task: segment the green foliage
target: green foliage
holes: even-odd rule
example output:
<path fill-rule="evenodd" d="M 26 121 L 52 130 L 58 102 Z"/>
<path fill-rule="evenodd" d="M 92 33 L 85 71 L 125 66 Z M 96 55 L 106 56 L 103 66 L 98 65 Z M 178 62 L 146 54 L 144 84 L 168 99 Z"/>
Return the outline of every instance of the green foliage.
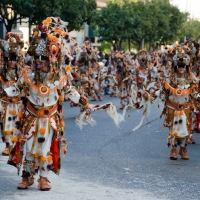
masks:
<path fill-rule="evenodd" d="M 85 23 L 90 24 L 92 20 L 96 13 L 96 7 L 97 9 L 96 1 L 94 0 L 64 0 L 62 4 L 63 10 L 62 8 L 61 15 L 63 20 L 69 22 L 68 29 L 69 31 L 76 30 L 80 30 L 80 27 Z"/>
<path fill-rule="evenodd" d="M 106 41 L 102 41 L 101 44 L 102 45 L 98 47 L 99 50 L 104 52 L 105 53 L 109 53 L 111 51 L 112 45 L 112 44 Z"/>
<path fill-rule="evenodd" d="M 35 23 L 36 24 L 40 23 L 45 19 L 50 16 L 61 16 L 62 4 L 63 0 L 34 0 L 32 6 L 32 11 L 26 16 L 29 18 L 30 18 L 31 23 Z"/>
<path fill-rule="evenodd" d="M 197 40 L 200 39 L 200 21 L 196 20 L 189 20 L 185 22 L 182 27 L 181 32 L 181 38 L 187 37 L 188 38 L 193 38 Z"/>
<path fill-rule="evenodd" d="M 77 29 L 78 31 L 83 24 L 85 22 L 89 24 L 96 11 L 96 4 L 95 0 L 33 0 L 1 0 L 0 5 L 0 20 L 2 20 L 8 32 L 11 31 L 12 25 L 17 22 L 18 18 L 20 20 L 27 18 L 29 18 L 30 22 L 36 24 L 40 23 L 45 19 L 50 16 L 58 16 L 62 18 L 60 19 L 65 20 L 69 22 L 69 30 Z M 7 8 L 12 8 L 13 11 L 11 19 Z"/>
<path fill-rule="evenodd" d="M 112 43 L 114 47 L 119 46 L 120 46 L 124 38 L 128 37 L 129 32 L 128 28 L 132 19 L 125 17 L 129 15 L 129 10 L 125 9 L 122 9 L 122 5 L 120 5 L 117 3 L 109 3 L 108 2 L 107 7 L 103 8 L 100 10 L 98 10 L 96 15 L 94 18 L 92 26 L 96 28 L 96 32 L 97 36 L 102 36 L 102 41 L 107 41 Z"/>
<path fill-rule="evenodd" d="M 146 1 L 146 5 L 142 1 L 124 0 L 109 0 L 107 7 L 102 9 L 98 11 L 92 25 L 96 30 L 96 34 L 101 37 L 103 41 L 107 41 L 112 43 L 115 48 L 117 44 L 120 48 L 124 40 L 125 41 L 129 41 L 129 49 L 132 42 L 138 44 L 139 49 L 142 40 L 145 39 L 145 42 L 148 42 L 150 47 L 155 43 L 169 42 L 181 36 L 181 28 L 187 19 L 187 13 L 182 13 L 177 7 L 170 5 L 168 1 Z"/>
<path fill-rule="evenodd" d="M 62 10 L 61 2 L 64 0 L 53 0 L 49 1 L 45 0 L 34 0 L 36 1 L 28 0 L 1 0 L 0 5 L 0 18 L 3 22 L 8 32 L 11 31 L 12 25 L 16 23 L 17 23 L 18 19 L 20 21 L 26 18 L 30 18 L 31 23 L 33 22 L 35 23 L 40 22 L 46 18 L 48 16 L 59 16 L 61 13 L 61 8 Z M 8 8 L 12 9 L 12 14 L 8 14 L 10 10 Z"/>
<path fill-rule="evenodd" d="M 160 4 L 160 8 L 162 9 L 164 15 L 168 22 L 164 32 L 160 37 L 162 40 L 166 42 L 169 41 L 179 40 L 181 32 L 182 27 L 183 25 L 187 20 L 188 13 L 186 13 L 180 12 L 178 8 L 174 6 L 167 4 L 166 5 Z"/>

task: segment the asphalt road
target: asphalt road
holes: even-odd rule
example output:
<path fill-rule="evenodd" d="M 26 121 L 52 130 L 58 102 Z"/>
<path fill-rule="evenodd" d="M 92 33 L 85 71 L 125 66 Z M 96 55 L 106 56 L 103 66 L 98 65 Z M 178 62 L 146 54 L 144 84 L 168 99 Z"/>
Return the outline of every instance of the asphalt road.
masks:
<path fill-rule="evenodd" d="M 152 106 L 151 114 L 149 118 L 150 123 L 148 126 L 145 120 L 142 127 L 133 133 L 132 129 L 140 122 L 142 111 L 131 110 L 126 115 L 125 120 L 118 128 L 104 110 L 96 111 L 91 114 L 97 123 L 94 127 L 86 124 L 81 131 L 75 123 L 75 118 L 79 112 L 79 107 L 74 107 L 70 108 L 68 100 L 64 103 L 65 121 L 65 128 L 68 145 L 68 151 L 66 155 L 62 157 L 62 169 L 59 177 L 50 172 L 50 178 L 53 189 L 49 192 L 45 192 L 37 191 L 37 183 L 27 191 L 20 191 L 15 188 L 17 183 L 21 178 L 17 176 L 15 168 L 5 164 L 7 158 L 0 156 L 0 200 L 13 199 L 37 199 L 41 198 L 50 199 L 69 200 L 142 200 L 150 200 L 164 199 L 177 200 L 196 200 L 200 199 L 200 158 L 199 154 L 200 150 L 200 133 L 193 134 L 197 144 L 193 144 L 188 145 L 188 154 L 190 157 L 189 161 L 181 160 L 173 161 L 169 159 L 169 151 L 166 140 L 168 133 L 167 129 L 162 130 L 162 121 L 159 117 L 161 111 L 157 105 L 156 99 Z M 115 97 L 104 96 L 102 102 L 96 101 L 97 104 L 102 103 L 113 102 L 119 109 L 119 99 Z M 0 147 L 3 148 L 2 142 Z M 118 109 L 118 112 L 123 112 Z"/>

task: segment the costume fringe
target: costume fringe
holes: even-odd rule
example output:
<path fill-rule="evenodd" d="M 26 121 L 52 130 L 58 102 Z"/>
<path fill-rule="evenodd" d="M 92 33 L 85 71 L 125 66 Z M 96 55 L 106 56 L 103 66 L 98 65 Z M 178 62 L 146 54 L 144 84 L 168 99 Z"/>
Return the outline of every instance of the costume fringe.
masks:
<path fill-rule="evenodd" d="M 145 101 L 144 99 L 144 105 L 143 103 L 144 107 L 144 110 L 143 115 L 148 116 L 150 114 L 151 108 L 151 99 L 150 101 L 151 98 L 149 92 L 148 95 L 148 100 Z"/>
<path fill-rule="evenodd" d="M 124 121 L 127 109 L 128 108 L 135 108 L 136 109 L 134 105 L 132 104 L 134 103 L 130 103 L 124 107 L 122 115 L 123 121 Z"/>
<path fill-rule="evenodd" d="M 139 124 L 140 125 L 138 125 L 133 129 L 132 130 L 134 131 L 140 128 L 143 122 L 145 117 L 146 117 L 149 124 L 148 118 L 147 118 L 150 113 L 151 107 L 151 99 L 150 101 L 151 98 L 149 92 L 148 94 L 148 99 L 146 100 L 142 99 L 142 103 L 144 107 L 143 115 L 141 120 Z"/>
<path fill-rule="evenodd" d="M 116 107 L 112 104 L 114 103 L 109 103 L 105 104 L 90 110 L 90 112 L 102 109 L 105 109 L 107 113 L 113 120 L 117 127 L 119 127 L 120 122 L 124 121 L 124 119 L 123 115 L 122 115 L 118 113 L 117 112 Z M 85 124 L 84 120 L 92 126 L 96 125 L 96 121 L 91 117 L 90 113 L 87 112 L 89 111 L 85 111 L 79 114 L 79 115 L 75 121 L 77 125 L 78 125 L 81 130 L 84 124 L 85 126 L 86 122 Z"/>
<path fill-rule="evenodd" d="M 135 104 L 136 103 L 137 93 L 136 86 L 137 85 L 133 84 L 131 86 L 131 94 L 132 100 Z"/>
<path fill-rule="evenodd" d="M 81 130 L 83 126 L 84 125 L 87 123 L 83 122 L 83 121 L 85 117 L 86 111 L 82 112 L 81 112 L 78 117 L 77 117 L 75 121 L 77 125 L 78 125 Z"/>
<path fill-rule="evenodd" d="M 81 130 L 84 124 L 85 125 L 88 124 L 84 122 L 84 120 L 90 124 L 92 126 L 96 125 L 96 121 L 92 118 L 90 114 L 87 113 L 87 111 L 85 111 L 81 113 L 80 114 L 75 121 L 77 125 L 78 125 Z"/>
<path fill-rule="evenodd" d="M 111 103 L 107 109 L 106 108 L 107 113 L 113 120 L 117 127 L 119 127 L 120 122 L 124 121 L 124 118 L 122 114 L 121 116 L 118 112 L 117 114 L 116 107 Z"/>
<path fill-rule="evenodd" d="M 96 125 L 96 121 L 92 118 L 90 114 L 88 116 L 88 113 L 85 117 L 85 120 L 92 126 Z"/>
<path fill-rule="evenodd" d="M 142 124 L 145 117 L 144 115 L 143 115 L 141 120 L 139 124 L 140 125 L 138 125 L 133 129 L 131 130 L 135 131 L 140 128 Z"/>
<path fill-rule="evenodd" d="M 115 76 L 112 76 L 113 80 L 114 80 L 115 84 L 118 84 L 118 82 Z"/>
<path fill-rule="evenodd" d="M 129 106 L 130 105 L 126 105 L 123 110 L 122 117 L 124 120 L 126 113 L 126 111 Z"/>

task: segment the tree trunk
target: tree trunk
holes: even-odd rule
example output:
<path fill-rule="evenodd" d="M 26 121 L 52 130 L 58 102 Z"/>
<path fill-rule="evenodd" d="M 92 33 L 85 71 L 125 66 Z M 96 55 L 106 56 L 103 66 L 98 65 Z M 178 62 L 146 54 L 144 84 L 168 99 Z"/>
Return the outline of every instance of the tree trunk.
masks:
<path fill-rule="evenodd" d="M 6 19 L 4 17 L 3 22 L 5 26 L 7 34 L 9 32 L 11 32 L 13 24 L 14 24 L 15 20 L 15 18 L 11 19 L 12 20 Z M 7 24 L 6 22 L 7 20 Z"/>
<path fill-rule="evenodd" d="M 140 49 L 144 48 L 143 47 L 143 39 L 141 39 L 140 42 Z"/>
<path fill-rule="evenodd" d="M 119 45 L 118 50 L 122 50 L 122 44 L 123 38 L 121 38 L 119 42 Z"/>
<path fill-rule="evenodd" d="M 149 35 L 149 52 L 151 49 L 152 43 L 152 39 Z"/>
<path fill-rule="evenodd" d="M 30 17 L 28 22 L 29 32 L 29 43 L 31 40 L 31 30 L 32 18 Z"/>
<path fill-rule="evenodd" d="M 130 52 L 130 36 L 128 39 L 128 48 Z"/>
<path fill-rule="evenodd" d="M 112 42 L 113 50 L 116 51 L 116 44 Z"/>
<path fill-rule="evenodd" d="M 6 26 L 7 33 L 10 32 L 11 32 L 12 28 L 12 26 L 13 24 L 8 22 L 8 24 Z"/>

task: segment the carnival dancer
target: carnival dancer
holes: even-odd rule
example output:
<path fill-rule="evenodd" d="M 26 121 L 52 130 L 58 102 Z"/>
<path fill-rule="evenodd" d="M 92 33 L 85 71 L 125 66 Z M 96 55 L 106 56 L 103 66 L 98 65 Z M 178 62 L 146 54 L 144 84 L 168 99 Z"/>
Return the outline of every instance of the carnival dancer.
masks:
<path fill-rule="evenodd" d="M 190 38 L 183 43 L 186 45 L 187 45 L 187 47 L 197 55 L 199 50 L 199 43 L 195 40 L 191 38 Z"/>
<path fill-rule="evenodd" d="M 1 123 L 2 140 L 6 145 L 5 149 L 3 150 L 2 155 L 7 156 L 8 156 L 12 147 L 12 141 L 13 129 L 15 128 L 15 124 L 19 110 L 20 98 L 20 92 L 16 84 L 20 75 L 20 71 L 19 69 L 23 68 L 22 63 L 20 63 L 21 59 L 21 57 L 20 52 L 23 47 L 23 43 L 20 39 L 19 35 L 10 32 L 5 35 L 5 39 L 2 43 L 1 56 L 0 82 L 0 93 L 1 97 L 0 101 Z"/>
<path fill-rule="evenodd" d="M 63 146 L 63 151 L 66 152 L 66 141 L 63 137 L 63 127 L 64 125 L 61 106 L 63 99 L 61 91 L 66 83 L 67 78 L 63 74 L 58 72 L 58 68 L 62 72 L 62 68 L 61 61 L 57 59 L 60 54 L 60 46 L 56 39 L 47 34 L 43 26 L 34 31 L 35 36 L 30 44 L 29 55 L 34 56 L 35 69 L 32 73 L 34 74 L 34 78 L 29 76 L 30 74 L 24 68 L 18 84 L 24 94 L 22 98 L 23 104 L 19 106 L 24 107 L 24 108 L 21 112 L 16 123 L 16 127 L 13 134 L 13 139 L 14 147 L 11 152 L 8 163 L 17 167 L 19 172 L 22 162 L 23 154 L 22 149 L 24 145 L 26 154 L 23 163 L 24 169 L 22 175 L 22 182 L 17 184 L 17 189 L 26 189 L 33 184 L 34 180 L 33 176 L 36 171 L 39 171 L 40 178 L 38 180 L 38 189 L 43 190 L 50 190 L 51 187 L 47 178 L 48 172 L 51 168 L 55 173 L 59 173 L 59 160 L 60 162 L 59 141 Z M 41 31 L 41 35 L 37 35 L 36 32 Z M 54 66 L 59 63 L 61 65 Z M 52 55 L 52 48 L 54 53 Z"/>
<path fill-rule="evenodd" d="M 22 182 L 17 184 L 17 189 L 27 189 L 34 181 L 34 175 L 38 170 L 40 177 L 38 180 L 38 189 L 43 191 L 52 189 L 47 178 L 48 172 L 51 168 L 58 175 L 60 166 L 60 149 L 63 149 L 64 154 L 66 151 L 67 143 L 64 137 L 64 118 L 62 112 L 63 93 L 65 90 L 65 86 L 68 79 L 71 79 L 70 73 L 65 69 L 64 56 L 66 55 L 60 40 L 52 34 L 47 32 L 53 32 L 52 25 L 56 28 L 55 32 L 58 32 L 64 36 L 66 32 L 61 28 L 65 25 L 60 19 L 54 18 L 48 18 L 39 26 L 33 31 L 33 37 L 29 47 L 28 54 L 34 58 L 34 70 L 30 74 L 27 69 L 23 69 L 22 73 L 18 82 L 18 86 L 22 92 L 23 96 L 21 97 L 23 104 L 20 105 L 21 111 L 18 115 L 12 139 L 13 147 L 9 158 L 8 163 L 17 167 L 19 172 L 23 161 Z M 23 148 L 26 153 L 24 161 L 23 159 Z"/>
<path fill-rule="evenodd" d="M 18 85 L 22 92 L 22 103 L 19 108 L 23 108 L 18 116 L 12 139 L 13 147 L 7 164 L 17 167 L 19 173 L 21 167 L 23 164 L 22 181 L 17 184 L 17 189 L 28 189 L 34 182 L 34 175 L 39 172 L 38 189 L 42 191 L 48 191 L 52 188 L 48 179 L 48 173 L 50 169 L 57 174 L 59 174 L 61 163 L 61 149 L 65 154 L 67 150 L 67 141 L 64 132 L 64 119 L 62 106 L 65 95 L 71 100 L 88 110 L 98 109 L 96 108 L 100 106 L 93 105 L 89 105 L 86 97 L 80 95 L 73 86 L 67 85 L 67 80 L 71 80 L 70 66 L 65 66 L 65 61 L 64 59 L 67 54 L 65 47 L 62 42 L 62 36 L 65 36 L 66 24 L 59 18 L 49 17 L 33 31 L 33 38 L 30 44 L 28 54 L 34 57 L 34 71 L 33 69 L 34 79 L 29 78 L 30 73 L 28 73 L 26 69 L 23 70 L 19 80 Z M 121 122 L 121 118 L 116 119 L 117 114 L 114 106 L 110 104 L 105 107 L 101 107 L 108 109 L 109 114 L 114 119 L 116 123 Z M 79 126 L 85 123 L 84 118 L 88 122 L 93 121 L 92 118 L 85 118 L 86 111 L 84 111 L 78 121 Z M 53 35 L 55 27 L 55 32 L 60 34 L 58 38 Z M 25 157 L 23 154 L 25 150 Z"/>
<path fill-rule="evenodd" d="M 127 87 L 128 85 L 124 82 L 123 81 L 127 76 L 126 65 L 125 67 L 124 58 L 124 54 L 122 53 L 117 53 L 115 56 L 116 70 L 115 74 L 118 85 L 116 86 L 118 86 L 118 90 L 119 90 L 118 96 L 120 99 L 120 109 L 124 109 L 124 108 L 127 103 L 127 94 L 128 96 Z"/>
<path fill-rule="evenodd" d="M 148 52 L 144 49 L 143 49 L 138 53 L 139 63 L 139 67 L 136 68 L 136 76 L 135 80 L 136 84 L 136 89 L 137 91 L 141 90 L 145 90 L 151 95 L 152 99 L 155 99 L 155 91 L 159 89 L 160 86 L 158 82 L 157 83 L 158 76 L 157 71 L 157 67 L 154 67 L 153 63 L 150 62 L 150 56 Z"/>
<path fill-rule="evenodd" d="M 85 46 L 79 53 L 77 56 L 77 66 L 73 73 L 74 79 L 72 83 L 82 95 L 89 96 L 89 88 L 90 84 L 89 83 L 89 79 L 88 77 L 92 74 L 92 70 L 89 67 L 89 56 L 85 48 Z"/>
<path fill-rule="evenodd" d="M 91 54 L 89 56 L 89 68 L 91 72 L 90 76 L 89 77 L 90 89 L 90 93 L 92 97 L 91 101 L 96 101 L 97 97 L 100 101 L 104 100 L 102 98 L 101 92 L 102 88 L 100 86 L 99 79 L 100 79 L 102 67 L 100 65 L 97 61 L 98 61 L 96 53 L 97 52 L 93 49 L 91 52 Z"/>
<path fill-rule="evenodd" d="M 158 66 L 159 78 L 162 79 L 166 80 L 168 83 L 170 80 L 170 74 L 171 68 L 171 64 L 168 57 L 168 51 L 166 50 L 160 50 L 162 51 L 158 51 L 159 58 L 158 59 L 159 63 Z"/>
<path fill-rule="evenodd" d="M 192 67 L 192 71 L 194 74 L 195 78 L 198 83 L 198 93 L 200 93 L 200 87 L 199 83 L 200 85 L 199 79 L 200 81 L 200 53 L 199 49 L 198 49 L 194 63 L 194 66 Z M 200 133 L 200 97 L 199 94 L 196 103 L 195 101 L 196 105 L 194 110 L 195 116 L 196 114 L 195 121 L 194 132 Z"/>
<path fill-rule="evenodd" d="M 156 91 L 155 93 L 158 97 L 162 91 L 165 93 L 165 105 L 160 117 L 165 116 L 165 119 L 163 124 L 163 128 L 168 127 L 169 129 L 169 135 L 167 139 L 168 143 L 168 147 L 171 147 L 170 152 L 170 159 L 175 160 L 178 158 L 178 154 L 180 154 L 181 158 L 187 161 L 189 158 L 186 147 L 190 140 L 191 135 L 190 133 L 191 129 L 191 125 L 190 121 L 192 112 L 192 109 L 194 109 L 194 103 L 197 97 L 196 93 L 197 85 L 195 81 L 194 82 L 194 77 L 189 68 L 190 58 L 184 51 L 180 46 L 176 51 L 176 53 L 173 58 L 173 65 L 171 71 L 169 83 L 167 79 L 161 79 L 162 89 Z M 144 105 L 144 111 L 142 119 L 139 125 L 134 128 L 133 131 L 137 130 L 141 125 L 144 119 L 149 113 L 151 105 L 150 101 L 148 100 L 150 96 L 148 92 L 144 89 L 138 91 L 134 89 L 132 92 L 132 98 L 134 103 L 133 108 L 140 108 Z M 180 144 L 179 152 L 177 149 Z M 147 100 L 145 105 L 144 100 Z"/>
<path fill-rule="evenodd" d="M 115 55 L 117 54 L 117 50 L 116 52 L 112 50 L 110 54 L 110 59 L 108 69 L 108 74 L 110 74 L 114 75 L 116 72 L 116 60 Z"/>
<path fill-rule="evenodd" d="M 175 161 L 178 157 L 178 154 L 180 154 L 181 158 L 187 161 L 189 158 L 186 147 L 188 142 L 190 138 L 190 129 L 191 109 L 195 107 L 193 103 L 192 105 L 193 97 L 195 97 L 196 90 L 195 92 L 197 86 L 194 81 L 193 77 L 189 69 L 190 60 L 189 56 L 185 53 L 183 49 L 179 48 L 173 58 L 173 66 L 169 84 L 166 80 L 162 82 L 163 89 L 166 94 L 165 106 L 161 115 L 161 118 L 164 114 L 165 116 L 163 127 L 169 127 L 169 135 L 167 139 L 168 141 L 168 146 L 171 147 L 170 152 L 170 159 Z M 177 149 L 179 144 L 180 146 L 179 152 Z"/>
<path fill-rule="evenodd" d="M 198 86 L 200 86 L 199 83 L 200 85 L 199 79 L 200 81 L 199 71 L 200 73 L 200 61 L 199 44 L 196 40 L 189 38 L 191 39 L 186 40 L 185 45 L 187 45 L 185 49 L 190 49 L 190 52 L 193 52 L 193 54 L 191 53 L 189 53 L 193 55 L 193 57 L 191 65 L 192 73 L 193 71 L 196 81 L 198 81 Z M 199 109 L 200 111 L 199 102 L 199 96 L 196 102 L 196 110 L 195 108 L 194 112 L 196 116 L 194 122 L 194 130 L 192 131 L 199 133 L 200 131 L 200 116 Z M 200 92 L 200 87 L 198 87 L 198 92 Z"/>
<path fill-rule="evenodd" d="M 124 56 L 124 62 L 127 73 L 127 77 L 125 78 L 129 77 L 131 80 L 135 80 L 136 76 L 136 72 L 135 74 L 136 70 L 135 62 L 132 58 L 132 54 L 131 56 L 130 52 L 126 52 Z"/>
<path fill-rule="evenodd" d="M 117 95 L 114 93 L 117 93 L 117 81 L 115 76 L 111 74 L 107 75 L 102 75 L 100 79 L 100 85 L 103 89 L 104 88 L 105 93 L 104 94 L 106 95 L 110 95 L 112 94 Z"/>
<path fill-rule="evenodd" d="M 133 54 L 132 56 L 132 60 L 134 67 L 135 68 L 139 67 L 138 57 L 137 54 Z"/>
<path fill-rule="evenodd" d="M 136 78 L 137 88 L 139 89 L 143 89 L 144 86 L 146 89 L 147 85 L 151 82 L 151 71 L 153 68 L 153 66 L 151 62 L 150 61 L 150 56 L 148 52 L 146 50 L 142 49 L 142 51 L 141 49 L 138 55 L 139 61 L 138 59 L 139 63 L 139 67 L 137 68 L 136 69 Z"/>

